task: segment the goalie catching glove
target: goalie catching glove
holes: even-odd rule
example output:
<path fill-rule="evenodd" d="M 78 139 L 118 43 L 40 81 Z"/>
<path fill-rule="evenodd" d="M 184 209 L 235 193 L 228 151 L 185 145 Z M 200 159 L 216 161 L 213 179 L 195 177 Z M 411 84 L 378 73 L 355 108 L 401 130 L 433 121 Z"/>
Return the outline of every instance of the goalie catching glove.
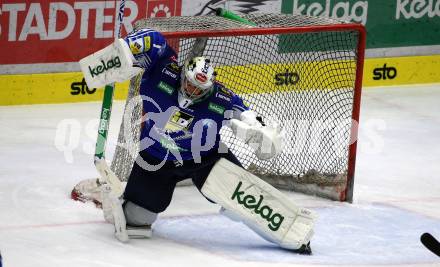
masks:
<path fill-rule="evenodd" d="M 231 122 L 230 126 L 235 136 L 241 139 L 255 150 L 255 155 L 262 160 L 267 160 L 281 153 L 285 142 L 285 131 L 275 122 L 269 125 L 265 125 L 258 121 L 254 112 L 250 110 L 240 113 L 240 119 L 231 119 Z"/>

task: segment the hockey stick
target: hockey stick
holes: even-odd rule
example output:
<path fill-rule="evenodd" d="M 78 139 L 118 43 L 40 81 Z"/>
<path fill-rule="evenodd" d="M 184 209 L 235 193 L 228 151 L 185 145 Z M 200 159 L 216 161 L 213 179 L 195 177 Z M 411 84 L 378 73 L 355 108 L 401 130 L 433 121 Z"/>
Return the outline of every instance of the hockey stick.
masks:
<path fill-rule="evenodd" d="M 122 185 L 119 180 L 116 176 L 111 170 L 109 166 L 105 160 L 105 152 L 108 134 L 110 120 L 112 107 L 115 84 L 113 83 L 105 86 L 103 100 L 101 109 L 100 120 L 98 130 L 98 135 L 95 149 L 94 162 L 95 165 L 102 178 L 108 182 L 116 194 L 122 195 L 123 191 Z M 120 2 L 117 19 L 115 23 L 115 42 L 120 37 L 124 14 L 125 6 L 125 0 L 121 0 Z"/>
<path fill-rule="evenodd" d="M 216 15 L 225 18 L 230 19 L 236 21 L 252 26 L 256 26 L 258 25 L 246 19 L 241 17 L 237 14 L 236 14 L 231 11 L 224 8 L 217 8 L 215 9 L 208 6 L 208 8 L 215 12 Z"/>
<path fill-rule="evenodd" d="M 435 254 L 440 257 L 440 245 L 439 241 L 430 234 L 428 233 L 423 233 L 420 238 L 423 245 L 429 250 Z"/>

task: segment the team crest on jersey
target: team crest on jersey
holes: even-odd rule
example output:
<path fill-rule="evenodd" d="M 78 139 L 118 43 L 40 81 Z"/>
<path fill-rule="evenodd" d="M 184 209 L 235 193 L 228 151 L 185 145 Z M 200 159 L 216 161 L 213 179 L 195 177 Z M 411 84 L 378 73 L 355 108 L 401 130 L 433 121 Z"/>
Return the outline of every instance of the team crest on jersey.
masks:
<path fill-rule="evenodd" d="M 141 38 L 133 40 L 129 40 L 129 45 L 131 52 L 135 55 L 149 51 L 151 47 L 151 38 L 150 36 L 146 36 L 143 38 Z"/>
<path fill-rule="evenodd" d="M 187 131 L 188 131 L 192 122 L 194 118 L 195 117 L 191 115 L 180 110 L 175 110 L 170 117 L 164 129 L 168 132 Z"/>

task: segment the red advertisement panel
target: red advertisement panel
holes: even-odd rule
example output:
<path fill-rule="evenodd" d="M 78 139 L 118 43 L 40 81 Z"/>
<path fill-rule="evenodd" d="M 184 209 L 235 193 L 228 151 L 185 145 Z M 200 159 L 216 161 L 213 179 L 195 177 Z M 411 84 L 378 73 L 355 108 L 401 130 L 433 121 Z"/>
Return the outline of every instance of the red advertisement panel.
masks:
<path fill-rule="evenodd" d="M 74 62 L 112 42 L 114 38 L 115 19 L 119 6 L 119 1 L 51 0 L 1 0 L 0 5 L 0 64 L 21 64 L 44 63 Z M 140 18 L 151 17 L 176 16 L 181 14 L 181 0 L 137 0 L 126 2 L 124 21 L 122 29 L 122 36 L 131 31 L 133 23 Z"/>

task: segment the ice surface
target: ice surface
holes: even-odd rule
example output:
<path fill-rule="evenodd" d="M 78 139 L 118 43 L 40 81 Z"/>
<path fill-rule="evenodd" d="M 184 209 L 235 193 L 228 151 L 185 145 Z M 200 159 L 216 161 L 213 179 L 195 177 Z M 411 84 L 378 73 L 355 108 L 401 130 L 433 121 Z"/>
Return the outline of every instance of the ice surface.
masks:
<path fill-rule="evenodd" d="M 243 224 L 231 221 L 221 215 L 204 215 L 198 216 L 169 218 L 158 221 L 155 227 L 155 232 L 158 236 L 212 252 L 223 254 L 227 257 L 245 261 L 278 262 L 293 263 L 358 265 L 363 264 L 379 265 L 384 264 L 431 263 L 437 257 L 427 251 L 419 241 L 420 234 L 430 228 L 432 232 L 440 234 L 440 225 L 438 221 L 415 213 L 410 213 L 395 207 L 380 205 L 342 205 L 338 207 L 314 208 L 320 216 L 317 222 L 312 247 L 315 256 L 307 257 L 281 249 L 258 236 Z M 344 240 L 348 236 L 348 240 Z"/>
<path fill-rule="evenodd" d="M 397 88 L 377 88 L 363 90 L 360 136 L 358 150 L 353 204 L 335 202 L 295 193 L 288 193 L 289 197 L 298 204 L 316 210 L 319 215 L 315 236 L 312 241 L 313 256 L 302 256 L 289 253 L 263 240 L 241 224 L 233 222 L 217 214 L 218 206 L 209 203 L 192 187 L 178 188 L 169 209 L 161 216 L 155 227 L 155 236 L 150 240 L 133 240 L 128 244 L 121 244 L 113 236 L 113 227 L 103 221 L 102 213 L 91 204 L 77 203 L 69 199 L 70 190 L 80 180 L 97 176 L 92 160 L 96 135 L 95 131 L 101 103 L 0 107 L 0 249 L 5 267 L 74 266 L 125 266 L 129 267 L 146 266 L 309 266 L 313 265 L 326 266 L 440 266 L 440 259 L 422 247 L 418 239 L 423 232 L 430 232 L 440 239 L 440 142 L 440 85 Z M 111 126 L 110 139 L 115 140 L 120 120 L 116 119 Z M 123 103 L 117 102 L 114 106 L 113 118 L 120 118 Z M 70 148 L 72 153 L 59 150 L 64 147 Z M 113 150 L 114 142 L 109 144 L 108 152 Z"/>

